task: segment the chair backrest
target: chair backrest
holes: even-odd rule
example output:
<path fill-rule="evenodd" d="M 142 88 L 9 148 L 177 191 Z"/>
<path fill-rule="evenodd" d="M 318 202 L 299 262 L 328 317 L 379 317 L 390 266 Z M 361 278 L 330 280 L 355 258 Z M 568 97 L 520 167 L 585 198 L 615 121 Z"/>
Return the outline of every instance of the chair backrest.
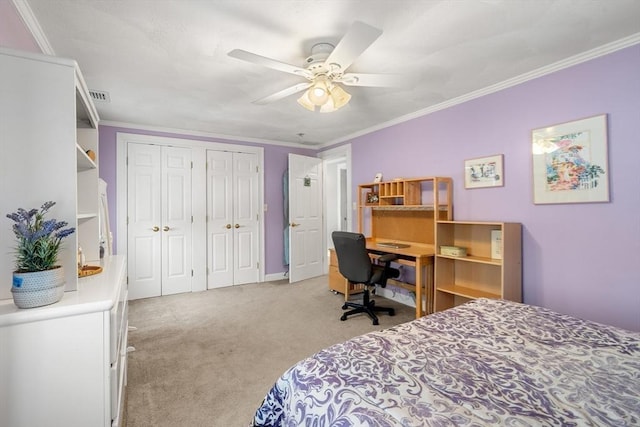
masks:
<path fill-rule="evenodd" d="M 371 278 L 373 269 L 371 261 L 366 248 L 366 240 L 363 234 L 357 233 L 338 231 L 332 232 L 332 238 L 338 261 L 339 270 L 342 276 L 351 282 L 356 283 L 368 283 Z"/>

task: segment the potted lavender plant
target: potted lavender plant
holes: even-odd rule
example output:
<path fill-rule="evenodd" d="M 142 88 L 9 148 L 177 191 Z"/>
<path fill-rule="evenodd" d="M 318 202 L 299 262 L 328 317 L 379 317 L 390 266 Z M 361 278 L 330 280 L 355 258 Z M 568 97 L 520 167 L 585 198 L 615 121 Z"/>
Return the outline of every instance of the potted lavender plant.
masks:
<path fill-rule="evenodd" d="M 12 294 L 15 304 L 20 308 L 31 308 L 51 304 L 60 300 L 64 293 L 65 280 L 63 267 L 56 264 L 62 240 L 76 230 L 72 227 L 66 228 L 67 222 L 54 219 L 45 220 L 45 215 L 56 203 L 49 200 L 38 209 L 25 210 L 21 208 L 6 216 L 14 221 L 13 230 L 17 240 L 16 257 L 16 269 L 13 274 Z"/>

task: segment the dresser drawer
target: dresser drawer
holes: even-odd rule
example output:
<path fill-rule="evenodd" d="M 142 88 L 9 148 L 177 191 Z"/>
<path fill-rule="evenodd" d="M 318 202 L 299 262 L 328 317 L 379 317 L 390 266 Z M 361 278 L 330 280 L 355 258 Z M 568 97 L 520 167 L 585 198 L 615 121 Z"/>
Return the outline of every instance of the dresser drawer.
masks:
<path fill-rule="evenodd" d="M 124 332 L 116 361 L 116 362 L 111 365 L 110 374 L 110 384 L 111 420 L 119 420 L 119 415 L 122 411 L 124 392 L 124 388 L 126 381 L 128 334 L 128 322 L 124 321 Z"/>
<path fill-rule="evenodd" d="M 125 282 L 125 277 L 121 278 L 120 287 L 118 295 L 118 300 L 110 311 L 110 363 L 113 364 L 116 360 L 123 332 L 123 326 L 126 322 L 127 317 L 128 305 L 127 296 L 128 298 L 127 286 Z"/>

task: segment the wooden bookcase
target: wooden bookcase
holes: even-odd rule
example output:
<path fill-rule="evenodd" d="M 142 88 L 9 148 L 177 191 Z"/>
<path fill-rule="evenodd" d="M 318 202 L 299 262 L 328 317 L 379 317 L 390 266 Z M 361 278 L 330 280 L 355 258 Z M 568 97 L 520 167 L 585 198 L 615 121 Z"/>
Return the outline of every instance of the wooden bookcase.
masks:
<path fill-rule="evenodd" d="M 436 252 L 434 279 L 435 294 L 434 299 L 434 311 L 445 310 L 470 300 L 483 297 L 522 302 L 522 239 L 521 223 L 493 222 L 449 221 L 438 221 L 436 227 Z M 442 254 L 441 246 L 454 246 L 466 248 L 467 256 L 451 256 Z M 501 240 L 494 241 L 492 250 L 492 231 L 501 232 Z M 492 253 L 498 252 L 502 258 L 492 258 Z"/>

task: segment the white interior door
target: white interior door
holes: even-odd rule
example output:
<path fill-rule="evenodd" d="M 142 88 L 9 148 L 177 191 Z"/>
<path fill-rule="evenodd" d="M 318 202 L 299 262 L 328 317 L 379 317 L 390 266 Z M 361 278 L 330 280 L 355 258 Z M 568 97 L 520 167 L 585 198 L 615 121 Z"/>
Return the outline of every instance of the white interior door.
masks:
<path fill-rule="evenodd" d="M 192 262 L 191 256 L 192 241 L 191 168 L 191 150 L 186 148 L 162 147 L 162 219 L 161 242 L 162 262 L 162 295 L 166 295 L 191 291 Z"/>
<path fill-rule="evenodd" d="M 259 281 L 259 207 L 257 156 L 252 153 L 239 153 L 209 150 L 207 154 L 207 195 L 208 271 L 207 288 L 215 288 Z"/>
<path fill-rule="evenodd" d="M 130 299 L 143 298 L 191 291 L 192 238 L 191 221 L 191 150 L 187 148 L 164 147 L 145 144 L 128 144 L 128 226 L 127 230 L 128 248 L 128 270 Z"/>
<path fill-rule="evenodd" d="M 128 166 L 127 170 L 128 180 L 128 213 L 127 217 L 128 225 L 128 274 L 130 299 L 144 298 L 161 295 L 162 274 L 161 265 L 161 242 L 162 236 L 160 232 L 162 208 L 161 203 L 162 194 L 161 189 L 161 152 L 158 146 L 142 144 L 128 144 Z"/>
<path fill-rule="evenodd" d="M 258 282 L 259 274 L 258 262 L 259 258 L 259 222 L 258 199 L 258 178 L 257 159 L 254 154 L 240 153 L 233 153 L 233 196 L 234 238 L 233 242 L 234 248 L 234 285 Z"/>
<path fill-rule="evenodd" d="M 233 157 L 231 152 L 219 151 L 207 151 L 207 237 L 208 266 L 207 287 L 210 289 L 218 287 L 229 286 L 233 284 L 233 199 L 232 195 Z"/>
<path fill-rule="evenodd" d="M 322 159 L 293 154 L 289 154 L 289 180 L 288 184 L 289 192 L 289 279 L 291 283 L 324 274 L 323 207 L 323 198 Z"/>

